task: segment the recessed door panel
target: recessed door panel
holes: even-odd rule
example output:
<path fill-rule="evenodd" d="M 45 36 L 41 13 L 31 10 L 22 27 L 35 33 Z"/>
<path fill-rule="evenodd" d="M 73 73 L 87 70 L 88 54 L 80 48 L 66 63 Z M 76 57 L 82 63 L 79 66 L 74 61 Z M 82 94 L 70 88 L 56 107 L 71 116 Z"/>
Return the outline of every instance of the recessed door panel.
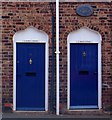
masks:
<path fill-rule="evenodd" d="M 80 108 L 98 108 L 98 44 L 70 44 L 70 107 L 71 109 Z"/>
<path fill-rule="evenodd" d="M 16 55 L 17 53 L 16 60 L 17 60 L 16 65 L 16 110 L 32 110 L 30 111 L 37 110 L 45 110 L 45 45 L 44 43 L 36 44 L 21 43 L 17 43 L 16 48 Z"/>

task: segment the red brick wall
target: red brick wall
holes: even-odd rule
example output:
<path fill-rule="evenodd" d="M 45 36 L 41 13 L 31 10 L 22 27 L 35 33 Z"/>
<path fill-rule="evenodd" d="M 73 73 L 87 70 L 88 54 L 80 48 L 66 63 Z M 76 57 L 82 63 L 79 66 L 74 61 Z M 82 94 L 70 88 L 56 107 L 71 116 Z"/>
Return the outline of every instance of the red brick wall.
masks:
<path fill-rule="evenodd" d="M 102 88 L 103 91 L 102 96 L 102 100 L 103 108 L 107 108 L 111 104 L 112 106 L 112 72 L 111 74 L 112 68 L 112 61 L 111 63 L 112 57 L 112 34 L 111 36 L 112 30 L 112 3 L 87 3 L 92 6 L 94 10 L 94 14 L 92 16 L 88 17 L 82 17 L 77 15 L 75 11 L 77 6 L 78 6 L 84 3 L 76 3 L 70 2 L 72 3 L 60 3 L 60 57 L 60 105 L 61 113 L 74 114 L 78 114 L 81 112 L 68 112 L 67 109 L 67 37 L 69 33 L 82 27 L 85 26 L 97 31 L 102 35 L 102 83 L 107 83 L 109 84 L 111 88 Z M 38 29 L 45 31 L 49 36 L 49 106 L 50 104 L 50 89 L 52 77 L 51 78 L 52 64 L 52 50 L 51 46 L 52 44 L 51 40 L 52 34 L 52 26 L 51 13 L 49 3 L 38 3 L 24 2 L 26 3 L 20 2 L 3 2 L 2 5 L 3 14 L 2 15 L 2 28 L 3 26 L 2 35 L 2 45 L 3 53 L 2 51 L 3 56 L 2 69 L 3 95 L 3 104 L 6 103 L 11 103 L 12 105 L 13 99 L 13 36 L 17 31 L 22 30 L 32 25 Z M 96 112 L 92 112 L 92 114 L 96 114 Z M 55 11 L 54 9 L 54 13 L 55 15 Z M 89 114 L 91 113 L 85 112 Z"/>
<path fill-rule="evenodd" d="M 103 109 L 107 108 L 108 106 L 112 105 L 112 66 L 111 68 L 112 64 L 112 3 L 86 3 L 92 6 L 94 11 L 93 15 L 88 17 L 82 17 L 77 15 L 76 12 L 76 8 L 80 5 L 85 3 L 75 3 L 71 2 L 67 3 L 61 2 L 60 5 L 60 53 L 61 51 L 60 56 L 60 104 L 61 112 L 64 113 L 75 114 L 73 113 L 78 114 L 77 112 L 68 112 L 67 109 L 67 37 L 69 33 L 76 30 L 81 28 L 81 27 L 85 26 L 89 28 L 99 32 L 101 34 L 102 38 L 102 83 L 104 83 L 109 84 L 110 88 L 104 87 L 102 89 L 102 105 Z M 85 115 L 85 112 L 84 113 Z"/>
<path fill-rule="evenodd" d="M 40 30 L 42 30 L 46 32 L 48 34 L 49 38 L 49 87 L 51 83 L 51 74 L 52 68 L 51 70 L 52 65 L 51 61 L 52 61 L 52 40 L 51 42 L 52 36 L 52 15 L 50 7 L 50 3 L 46 2 L 38 3 L 40 2 L 3 2 L 2 5 L 2 28 L 3 26 L 2 35 L 2 45 L 3 53 L 2 51 L 3 56 L 2 71 L 2 76 L 3 80 L 2 81 L 3 85 L 2 83 L 3 105 L 5 104 L 3 103 L 9 103 L 9 107 L 11 102 L 12 106 L 13 106 L 13 101 L 13 35 L 18 31 L 23 30 L 30 26 L 33 26 Z M 52 8 L 56 8 L 54 3 Z M 49 88 L 49 97 L 50 95 L 50 86 Z M 54 10 L 54 17 L 55 15 L 55 9 Z M 50 102 L 50 96 L 49 98 L 49 104 Z"/>

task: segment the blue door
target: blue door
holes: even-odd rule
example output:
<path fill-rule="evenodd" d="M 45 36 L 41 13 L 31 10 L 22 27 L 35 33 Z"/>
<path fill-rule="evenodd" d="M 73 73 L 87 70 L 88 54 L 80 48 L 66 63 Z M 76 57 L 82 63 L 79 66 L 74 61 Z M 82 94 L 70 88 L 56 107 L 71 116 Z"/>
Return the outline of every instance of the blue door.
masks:
<path fill-rule="evenodd" d="M 72 43 L 71 45 L 70 43 L 70 109 L 75 109 L 94 108 L 98 108 L 98 44 L 76 44 Z"/>
<path fill-rule="evenodd" d="M 16 68 L 16 110 L 24 110 L 28 111 L 43 110 L 41 111 L 45 110 L 45 44 L 43 43 L 36 44 L 22 43 L 17 43 L 16 48 L 16 61 L 17 59 Z"/>

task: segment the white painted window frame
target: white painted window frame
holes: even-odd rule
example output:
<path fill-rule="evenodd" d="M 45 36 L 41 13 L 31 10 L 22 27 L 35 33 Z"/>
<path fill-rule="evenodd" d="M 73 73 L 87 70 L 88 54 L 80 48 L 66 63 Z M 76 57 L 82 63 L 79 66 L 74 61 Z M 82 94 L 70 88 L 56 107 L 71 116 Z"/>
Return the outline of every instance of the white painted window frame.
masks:
<path fill-rule="evenodd" d="M 17 111 L 16 106 L 16 44 L 21 43 L 35 43 L 36 44 L 41 43 L 45 43 L 45 111 L 48 111 L 48 73 L 49 63 L 48 65 L 49 61 L 49 56 L 48 58 L 49 54 L 48 49 L 49 48 L 48 41 L 48 37 L 46 33 L 45 32 L 46 36 L 46 39 L 41 39 L 43 40 L 37 39 L 31 39 L 30 37 L 30 40 L 26 39 L 28 40 L 24 39 L 26 40 L 22 39 L 16 39 L 15 35 L 14 34 L 13 41 L 13 110 L 16 111 Z M 30 29 L 30 28 L 31 27 L 27 28 Z M 24 32 L 26 30 L 25 28 Z M 33 28 L 32 26 L 31 29 Z M 25 112 L 24 110 L 23 112 Z"/>
<path fill-rule="evenodd" d="M 82 43 L 88 44 L 92 43 L 90 44 L 94 43 L 92 44 L 97 43 L 98 45 L 98 109 L 101 109 L 102 107 L 102 79 L 101 74 L 102 76 L 101 69 L 102 71 L 101 62 L 101 43 L 102 39 L 101 35 L 97 32 L 90 29 L 86 27 L 82 27 L 88 29 L 91 31 L 96 32 L 99 36 L 99 41 L 90 41 L 92 40 L 89 41 L 85 40 L 87 41 L 74 40 L 74 41 L 69 39 L 70 35 L 71 34 L 68 35 L 67 40 L 67 49 L 68 47 L 67 54 L 68 65 L 67 68 L 68 68 L 67 71 L 68 74 L 67 79 L 67 109 L 70 110 L 70 44 L 73 43 L 77 43 L 81 44 Z M 76 111 L 74 110 L 76 109 L 72 110 L 72 111 Z"/>

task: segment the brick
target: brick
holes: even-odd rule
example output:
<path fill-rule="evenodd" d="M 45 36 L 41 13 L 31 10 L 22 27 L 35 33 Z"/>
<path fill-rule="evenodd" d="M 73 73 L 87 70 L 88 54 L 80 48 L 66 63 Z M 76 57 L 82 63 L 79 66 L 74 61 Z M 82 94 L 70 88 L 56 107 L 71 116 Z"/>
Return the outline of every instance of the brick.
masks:
<path fill-rule="evenodd" d="M 51 3 L 47 2 L 43 3 L 45 2 L 39 3 L 41 2 L 2 2 L 2 28 L 3 26 L 2 35 L 2 75 L 2 87 L 3 107 L 13 107 L 13 35 L 17 32 L 21 30 L 23 30 L 32 25 L 33 26 L 40 30 L 42 30 L 46 32 L 48 34 L 49 38 L 49 45 L 50 43 L 49 50 L 49 56 L 53 55 L 52 54 L 52 49 L 51 45 L 52 45 L 51 41 L 52 35 L 52 15 L 51 11 L 50 6 Z M 49 68 L 50 73 L 49 74 L 49 103 L 51 103 L 50 96 L 50 90 L 52 77 L 51 76 L 52 66 L 52 62 L 51 64 L 52 59 L 49 59 Z M 55 8 L 55 3 L 54 2 L 52 7 Z M 55 9 L 54 10 L 54 17 L 55 15 Z M 54 88 L 55 90 L 55 87 Z M 45 115 L 45 112 L 44 113 Z"/>
<path fill-rule="evenodd" d="M 60 58 L 60 89 L 61 87 L 60 96 L 60 100 L 61 106 L 60 104 L 61 113 L 64 114 L 83 114 L 83 112 L 81 111 L 76 113 L 76 111 L 72 111 L 72 112 L 67 110 L 67 100 L 66 102 L 67 96 L 67 92 L 65 92 L 65 89 L 67 89 L 67 48 L 66 49 L 67 43 L 67 37 L 69 33 L 78 29 L 84 26 L 99 32 L 102 36 L 102 77 L 102 83 L 109 82 L 107 81 L 112 81 L 112 72 L 111 74 L 112 66 L 112 50 L 111 52 L 112 46 L 111 32 L 112 30 L 111 25 L 112 21 L 110 19 L 109 21 L 110 17 L 109 15 L 111 15 L 112 3 L 106 4 L 108 3 L 86 3 L 92 6 L 94 10 L 94 13 L 89 17 L 82 17 L 77 15 L 75 9 L 76 11 L 77 6 L 81 5 L 82 3 L 75 2 L 77 3 L 71 2 L 61 2 L 60 5 L 60 46 L 60 53 L 61 51 Z M 107 89 L 108 88 L 102 88 L 102 102 L 103 106 L 102 107 L 104 108 L 112 105 L 112 97 L 111 99 L 112 94 L 112 90 L 111 88 Z M 109 85 L 112 86 L 112 82 L 109 83 Z M 87 114 L 86 111 L 85 114 Z M 99 114 L 101 113 L 96 113 Z M 94 114 L 93 112 L 92 114 Z"/>
<path fill-rule="evenodd" d="M 112 30 L 112 22 L 111 18 L 112 10 L 112 3 L 108 3 L 104 2 L 100 3 L 86 3 L 92 6 L 94 10 L 94 13 L 89 17 L 82 17 L 77 15 L 76 12 L 76 7 L 84 3 L 72 2 L 60 2 L 60 36 L 59 40 L 60 48 L 60 98 L 60 106 L 61 114 L 75 114 L 73 115 L 81 114 L 85 115 L 89 114 L 93 114 L 93 115 L 97 114 L 101 115 L 105 111 L 103 108 L 105 108 L 112 104 L 112 87 L 108 89 L 108 88 L 104 87 L 102 88 L 102 110 L 98 112 L 94 111 L 95 112 L 89 111 L 86 112 L 82 111 L 78 112 L 70 111 L 67 110 L 67 56 L 67 37 L 69 33 L 82 27 L 85 26 L 97 31 L 102 35 L 102 83 L 108 83 L 111 87 L 112 85 L 112 52 L 112 38 L 111 34 Z M 15 2 L 3 2 L 2 5 L 2 21 L 2 28 L 3 26 L 2 35 L 2 55 L 2 77 L 3 87 L 2 85 L 3 91 L 2 95 L 3 97 L 3 105 L 6 104 L 12 104 L 13 107 L 13 35 L 18 31 L 23 30 L 32 25 L 33 26 L 40 30 L 44 31 L 48 34 L 49 38 L 49 89 L 49 112 L 50 110 L 51 97 L 52 65 L 52 39 L 51 41 L 52 35 L 52 22 L 51 15 L 52 15 L 49 4 L 48 2 Z M 55 76 L 54 91 L 56 88 L 56 74 Z M 55 16 L 55 3 L 53 3 L 54 12 L 53 12 Z M 54 101 L 54 108 L 56 106 Z M 54 100 L 55 100 L 56 99 L 54 95 Z"/>

